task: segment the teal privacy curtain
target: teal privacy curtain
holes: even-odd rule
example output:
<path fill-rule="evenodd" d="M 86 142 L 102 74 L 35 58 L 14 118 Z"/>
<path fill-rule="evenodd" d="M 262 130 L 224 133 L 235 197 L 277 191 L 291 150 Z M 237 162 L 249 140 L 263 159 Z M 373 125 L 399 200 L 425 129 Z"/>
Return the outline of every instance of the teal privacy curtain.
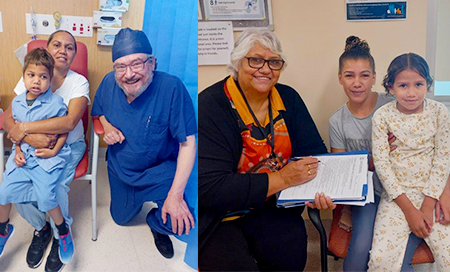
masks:
<path fill-rule="evenodd" d="M 198 58 L 197 54 L 198 42 L 198 15 L 197 11 L 198 7 L 198 0 L 147 0 L 144 13 L 144 20 L 142 30 L 147 34 L 153 49 L 153 53 L 157 59 L 157 70 L 169 73 L 178 77 L 183 81 L 189 92 L 193 102 L 196 114 L 198 114 L 197 93 L 198 95 Z M 184 235 L 177 238 L 187 242 L 187 247 L 184 261 L 190 266 L 197 270 L 198 260 L 198 227 L 196 226 L 188 236 Z M 198 224 L 198 175 L 197 158 L 185 191 L 185 196 L 190 206 L 195 208 L 195 219 Z"/>

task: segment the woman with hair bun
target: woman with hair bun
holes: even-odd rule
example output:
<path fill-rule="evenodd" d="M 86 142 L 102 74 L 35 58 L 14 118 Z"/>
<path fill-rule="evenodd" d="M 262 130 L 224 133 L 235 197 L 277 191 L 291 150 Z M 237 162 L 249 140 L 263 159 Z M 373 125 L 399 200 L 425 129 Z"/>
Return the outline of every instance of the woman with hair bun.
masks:
<path fill-rule="evenodd" d="M 362 150 L 369 150 L 369 170 L 374 172 L 374 166 L 371 151 L 372 118 L 375 111 L 395 98 L 385 93 L 378 93 L 371 90 L 376 81 L 375 62 L 370 52 L 370 48 L 367 42 L 355 36 L 351 36 L 346 39 L 345 50 L 339 58 L 339 67 L 338 78 L 348 98 L 348 102 L 338 109 L 329 120 L 329 130 L 331 153 Z M 373 181 L 375 190 L 375 202 L 361 206 L 345 206 L 344 209 L 351 209 L 352 221 L 352 236 L 347 255 L 344 261 L 343 271 L 364 271 L 368 270 L 369 253 L 372 245 L 373 229 L 378 206 L 383 188 L 375 171 Z M 403 263 L 402 271 L 412 271 L 411 261 L 415 250 L 422 240 L 411 234 Z M 396 138 L 392 135 L 390 140 L 391 144 Z"/>

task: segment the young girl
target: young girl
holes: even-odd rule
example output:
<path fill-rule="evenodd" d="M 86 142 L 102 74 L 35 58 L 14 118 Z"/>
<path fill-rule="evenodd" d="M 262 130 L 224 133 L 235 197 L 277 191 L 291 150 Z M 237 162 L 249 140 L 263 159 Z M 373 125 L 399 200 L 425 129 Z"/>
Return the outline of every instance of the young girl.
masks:
<path fill-rule="evenodd" d="M 371 90 L 376 81 L 375 64 L 368 43 L 354 36 L 349 36 L 346 41 L 345 52 L 339 57 L 339 80 L 349 101 L 336 111 L 329 120 L 329 128 L 331 152 L 338 152 L 364 150 L 371 150 L 372 117 L 374 112 L 383 105 L 393 100 L 391 96 L 376 93 Z M 376 173 L 374 173 L 375 203 L 371 203 L 364 206 L 348 206 L 343 208 L 351 209 L 353 233 L 347 255 L 344 261 L 344 271 L 366 271 L 372 242 L 373 228 L 378 205 L 383 189 Z M 404 271 L 410 265 L 415 249 L 420 244 L 420 239 L 412 235 L 408 252 L 405 256 L 405 264 Z M 369 170 L 375 171 L 371 156 Z"/>
<path fill-rule="evenodd" d="M 59 255 L 62 262 L 67 264 L 73 257 L 73 243 L 71 233 L 56 199 L 55 188 L 64 166 L 70 155 L 70 148 L 65 143 L 68 134 L 61 134 L 58 139 L 53 149 L 36 149 L 26 143 L 16 143 L 13 147 L 13 151 L 7 162 L 3 181 L 0 187 L 0 257 L 3 253 L 5 245 L 14 232 L 14 228 L 9 222 L 9 215 L 12 203 L 25 203 L 37 201 L 39 209 L 44 212 L 48 212 L 51 218 L 55 221 L 59 236 Z M 52 93 L 50 85 L 53 74 L 54 62 L 53 58 L 46 50 L 38 48 L 33 50 L 26 55 L 23 71 L 23 80 L 27 91 L 14 98 L 12 104 L 12 114 L 14 119 L 21 122 L 27 122 L 41 120 L 66 115 L 67 109 L 62 98 Z"/>
<path fill-rule="evenodd" d="M 411 232 L 425 240 L 432 251 L 439 271 L 450 271 L 450 227 L 439 224 L 433 225 L 435 203 L 441 195 L 446 184 L 450 163 L 450 120 L 447 108 L 441 103 L 425 98 L 426 94 L 433 82 L 426 61 L 421 57 L 413 53 L 408 53 L 397 57 L 392 61 L 383 82 L 386 91 L 397 99 L 385 105 L 375 112 L 373 117 L 372 134 L 372 148 L 375 167 L 385 190 L 381 198 L 376 218 L 372 250 L 370 254 L 369 271 L 400 271 L 408 239 Z M 392 132 L 397 138 L 394 143 L 398 147 L 390 153 L 387 133 Z"/>

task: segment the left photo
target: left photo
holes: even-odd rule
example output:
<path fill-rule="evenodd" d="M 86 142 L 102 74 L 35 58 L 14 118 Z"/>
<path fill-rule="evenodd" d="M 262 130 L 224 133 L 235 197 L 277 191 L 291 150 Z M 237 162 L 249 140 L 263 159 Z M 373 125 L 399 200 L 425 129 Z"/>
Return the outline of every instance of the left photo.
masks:
<path fill-rule="evenodd" d="M 197 52 L 197 1 L 118 1 L 92 0 L 60 2 L 27 0 L 19 3 L 8 1 L 0 2 L 0 56 L 4 63 L 0 67 L 0 172 L 0 271 L 27 271 L 33 269 L 46 271 L 197 271 L 198 245 L 197 95 L 198 91 Z"/>

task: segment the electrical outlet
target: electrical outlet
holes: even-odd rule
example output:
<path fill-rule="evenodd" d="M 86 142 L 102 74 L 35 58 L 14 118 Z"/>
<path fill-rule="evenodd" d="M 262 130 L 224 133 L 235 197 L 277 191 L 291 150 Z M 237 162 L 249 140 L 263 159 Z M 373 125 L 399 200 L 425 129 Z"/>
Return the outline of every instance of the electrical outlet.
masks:
<path fill-rule="evenodd" d="M 71 32 L 72 33 L 77 33 L 77 36 L 86 36 L 91 37 L 93 36 L 92 21 L 92 17 L 67 16 L 63 16 L 61 20 L 61 29 L 67 30 Z"/>
<path fill-rule="evenodd" d="M 93 22 L 92 17 L 74 16 L 63 15 L 60 20 L 61 26 L 56 30 L 55 21 L 53 14 L 34 14 L 34 18 L 36 26 L 36 34 L 49 35 L 57 30 L 65 30 L 71 33 L 75 36 L 93 37 L 93 28 L 92 26 Z M 27 34 L 33 34 L 33 30 L 31 22 L 31 16 L 28 12 L 26 15 L 26 26 Z"/>

